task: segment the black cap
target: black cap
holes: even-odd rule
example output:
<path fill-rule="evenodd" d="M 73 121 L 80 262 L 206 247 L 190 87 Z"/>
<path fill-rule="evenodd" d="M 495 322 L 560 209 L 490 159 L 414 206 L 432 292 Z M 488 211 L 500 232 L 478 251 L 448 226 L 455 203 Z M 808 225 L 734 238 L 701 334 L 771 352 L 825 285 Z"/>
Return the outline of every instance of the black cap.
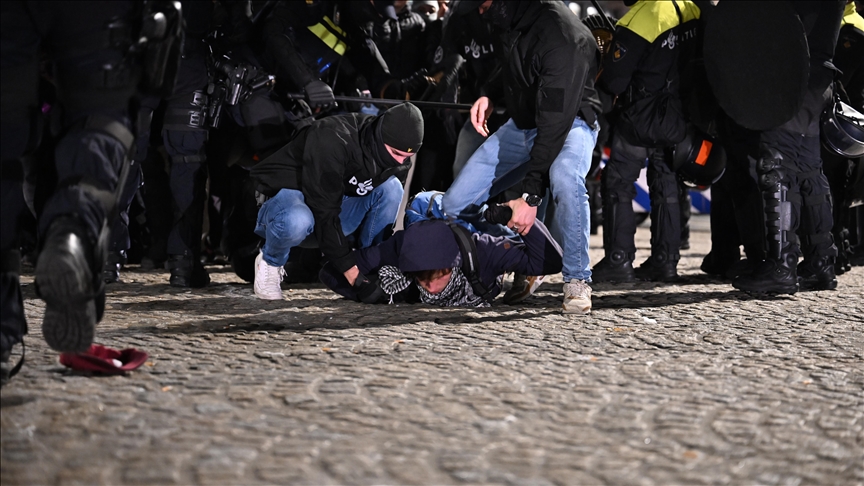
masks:
<path fill-rule="evenodd" d="M 403 152 L 416 153 L 422 144 L 424 132 L 424 121 L 420 110 L 412 104 L 406 102 L 388 109 L 381 116 L 381 130 L 382 140 L 385 144 Z"/>

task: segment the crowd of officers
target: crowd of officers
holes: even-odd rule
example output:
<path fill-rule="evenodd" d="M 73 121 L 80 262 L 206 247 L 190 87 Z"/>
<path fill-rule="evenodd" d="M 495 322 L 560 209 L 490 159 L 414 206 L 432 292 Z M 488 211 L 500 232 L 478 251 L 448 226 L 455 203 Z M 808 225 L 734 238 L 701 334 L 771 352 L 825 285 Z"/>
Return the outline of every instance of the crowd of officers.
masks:
<path fill-rule="evenodd" d="M 252 282 L 263 242 L 258 209 L 268 197 L 250 171 L 319 120 L 348 113 L 380 115 L 389 107 L 372 99 L 412 100 L 422 108 L 422 147 L 395 175 L 409 195 L 425 190 L 446 191 L 487 137 L 516 116 L 511 105 L 514 89 L 537 94 L 537 117 L 554 116 L 556 103 L 568 104 L 569 89 L 517 86 L 526 79 L 539 83 L 561 66 L 552 61 L 534 78 L 510 63 L 519 44 L 522 14 L 557 2 L 512 2 L 505 8 L 497 1 L 187 0 L 176 2 L 117 0 L 85 2 L 1 1 L 2 140 L 2 348 L 5 374 L 10 351 L 27 334 L 19 280 L 22 261 L 35 265 L 37 293 L 47 303 L 42 333 L 50 346 L 59 351 L 85 351 L 104 310 L 106 285 L 121 281 L 123 264 L 168 269 L 171 286 L 199 288 L 210 283 L 205 264 L 226 262 L 245 280 Z M 536 145 L 553 151 L 547 163 L 565 151 L 564 137 L 576 116 L 595 147 L 577 198 L 592 201 L 591 226 L 603 228 L 604 258 L 575 278 L 586 282 L 675 281 L 681 248 L 688 248 L 689 189 L 711 187 L 712 249 L 701 264 L 703 272 L 732 280 L 734 287 L 759 295 L 835 289 L 838 276 L 864 260 L 862 210 L 851 204 L 860 188 L 861 158 L 836 153 L 820 143 L 820 114 L 838 96 L 859 112 L 864 111 L 864 22 L 853 1 L 788 2 L 804 29 L 809 72 L 801 101 L 784 121 L 757 129 L 728 112 L 721 92 L 712 94 L 704 68 L 702 43 L 706 20 L 728 0 L 629 1 L 621 20 L 598 14 L 575 18 L 591 31 L 590 78 L 579 82 L 573 111 L 559 140 L 541 128 Z M 662 93 L 680 99 L 688 125 L 685 139 L 666 144 L 641 144 L 615 126 L 629 106 Z M 635 267 L 634 182 L 647 163 L 651 206 L 651 256 Z M 519 191 L 539 220 L 552 219 L 558 201 L 548 163 L 543 173 L 530 166 Z M 296 282 L 317 279 L 323 252 L 313 243 L 294 247 L 278 278 Z M 483 118 L 456 109 L 424 107 L 420 101 L 472 104 L 489 99 Z M 603 147 L 611 147 L 611 156 L 601 171 Z M 508 226 L 521 233 L 515 215 Z M 551 29 L 571 29 L 561 21 Z"/>

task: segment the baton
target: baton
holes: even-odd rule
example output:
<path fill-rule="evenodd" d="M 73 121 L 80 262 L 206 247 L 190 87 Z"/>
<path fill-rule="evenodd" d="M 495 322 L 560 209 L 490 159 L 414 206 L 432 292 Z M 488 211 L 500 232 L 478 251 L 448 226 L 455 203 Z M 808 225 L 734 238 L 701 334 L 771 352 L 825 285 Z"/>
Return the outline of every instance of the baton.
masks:
<path fill-rule="evenodd" d="M 601 15 L 607 24 L 610 29 L 614 32 L 615 31 L 615 27 L 605 12 L 602 8 L 597 0 L 591 0 L 591 2 Z"/>
<path fill-rule="evenodd" d="M 383 99 L 364 97 L 338 96 L 334 96 L 335 101 L 342 102 L 348 102 L 366 104 L 378 104 L 391 106 L 409 102 L 420 108 L 439 109 L 451 109 L 463 111 L 470 111 L 472 104 L 466 104 L 452 103 L 429 101 L 399 100 L 389 99 Z M 286 97 L 293 100 L 301 100 L 306 98 L 304 94 L 296 93 L 286 93 Z"/>

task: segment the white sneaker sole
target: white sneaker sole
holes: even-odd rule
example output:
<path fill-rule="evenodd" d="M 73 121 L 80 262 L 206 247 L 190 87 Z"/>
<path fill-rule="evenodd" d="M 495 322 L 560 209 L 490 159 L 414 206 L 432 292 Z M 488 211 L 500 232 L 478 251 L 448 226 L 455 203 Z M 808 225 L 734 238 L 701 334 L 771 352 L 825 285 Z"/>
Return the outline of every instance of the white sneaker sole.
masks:
<path fill-rule="evenodd" d="M 590 299 L 571 299 L 570 301 L 566 302 L 562 306 L 562 313 L 567 314 L 587 314 L 591 313 L 592 304 Z"/>

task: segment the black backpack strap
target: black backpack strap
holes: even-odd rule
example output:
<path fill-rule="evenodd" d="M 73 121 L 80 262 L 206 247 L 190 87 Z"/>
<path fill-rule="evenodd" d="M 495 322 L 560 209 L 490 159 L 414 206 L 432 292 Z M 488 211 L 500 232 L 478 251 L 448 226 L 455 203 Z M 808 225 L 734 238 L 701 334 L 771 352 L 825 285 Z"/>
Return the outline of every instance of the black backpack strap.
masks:
<path fill-rule="evenodd" d="M 478 270 L 479 266 L 476 245 L 469 230 L 448 220 L 447 223 L 454 235 L 458 244 L 462 258 L 462 271 L 468 279 L 475 294 L 487 302 L 491 302 L 495 298 L 491 289 L 487 289 L 480 279 Z"/>

